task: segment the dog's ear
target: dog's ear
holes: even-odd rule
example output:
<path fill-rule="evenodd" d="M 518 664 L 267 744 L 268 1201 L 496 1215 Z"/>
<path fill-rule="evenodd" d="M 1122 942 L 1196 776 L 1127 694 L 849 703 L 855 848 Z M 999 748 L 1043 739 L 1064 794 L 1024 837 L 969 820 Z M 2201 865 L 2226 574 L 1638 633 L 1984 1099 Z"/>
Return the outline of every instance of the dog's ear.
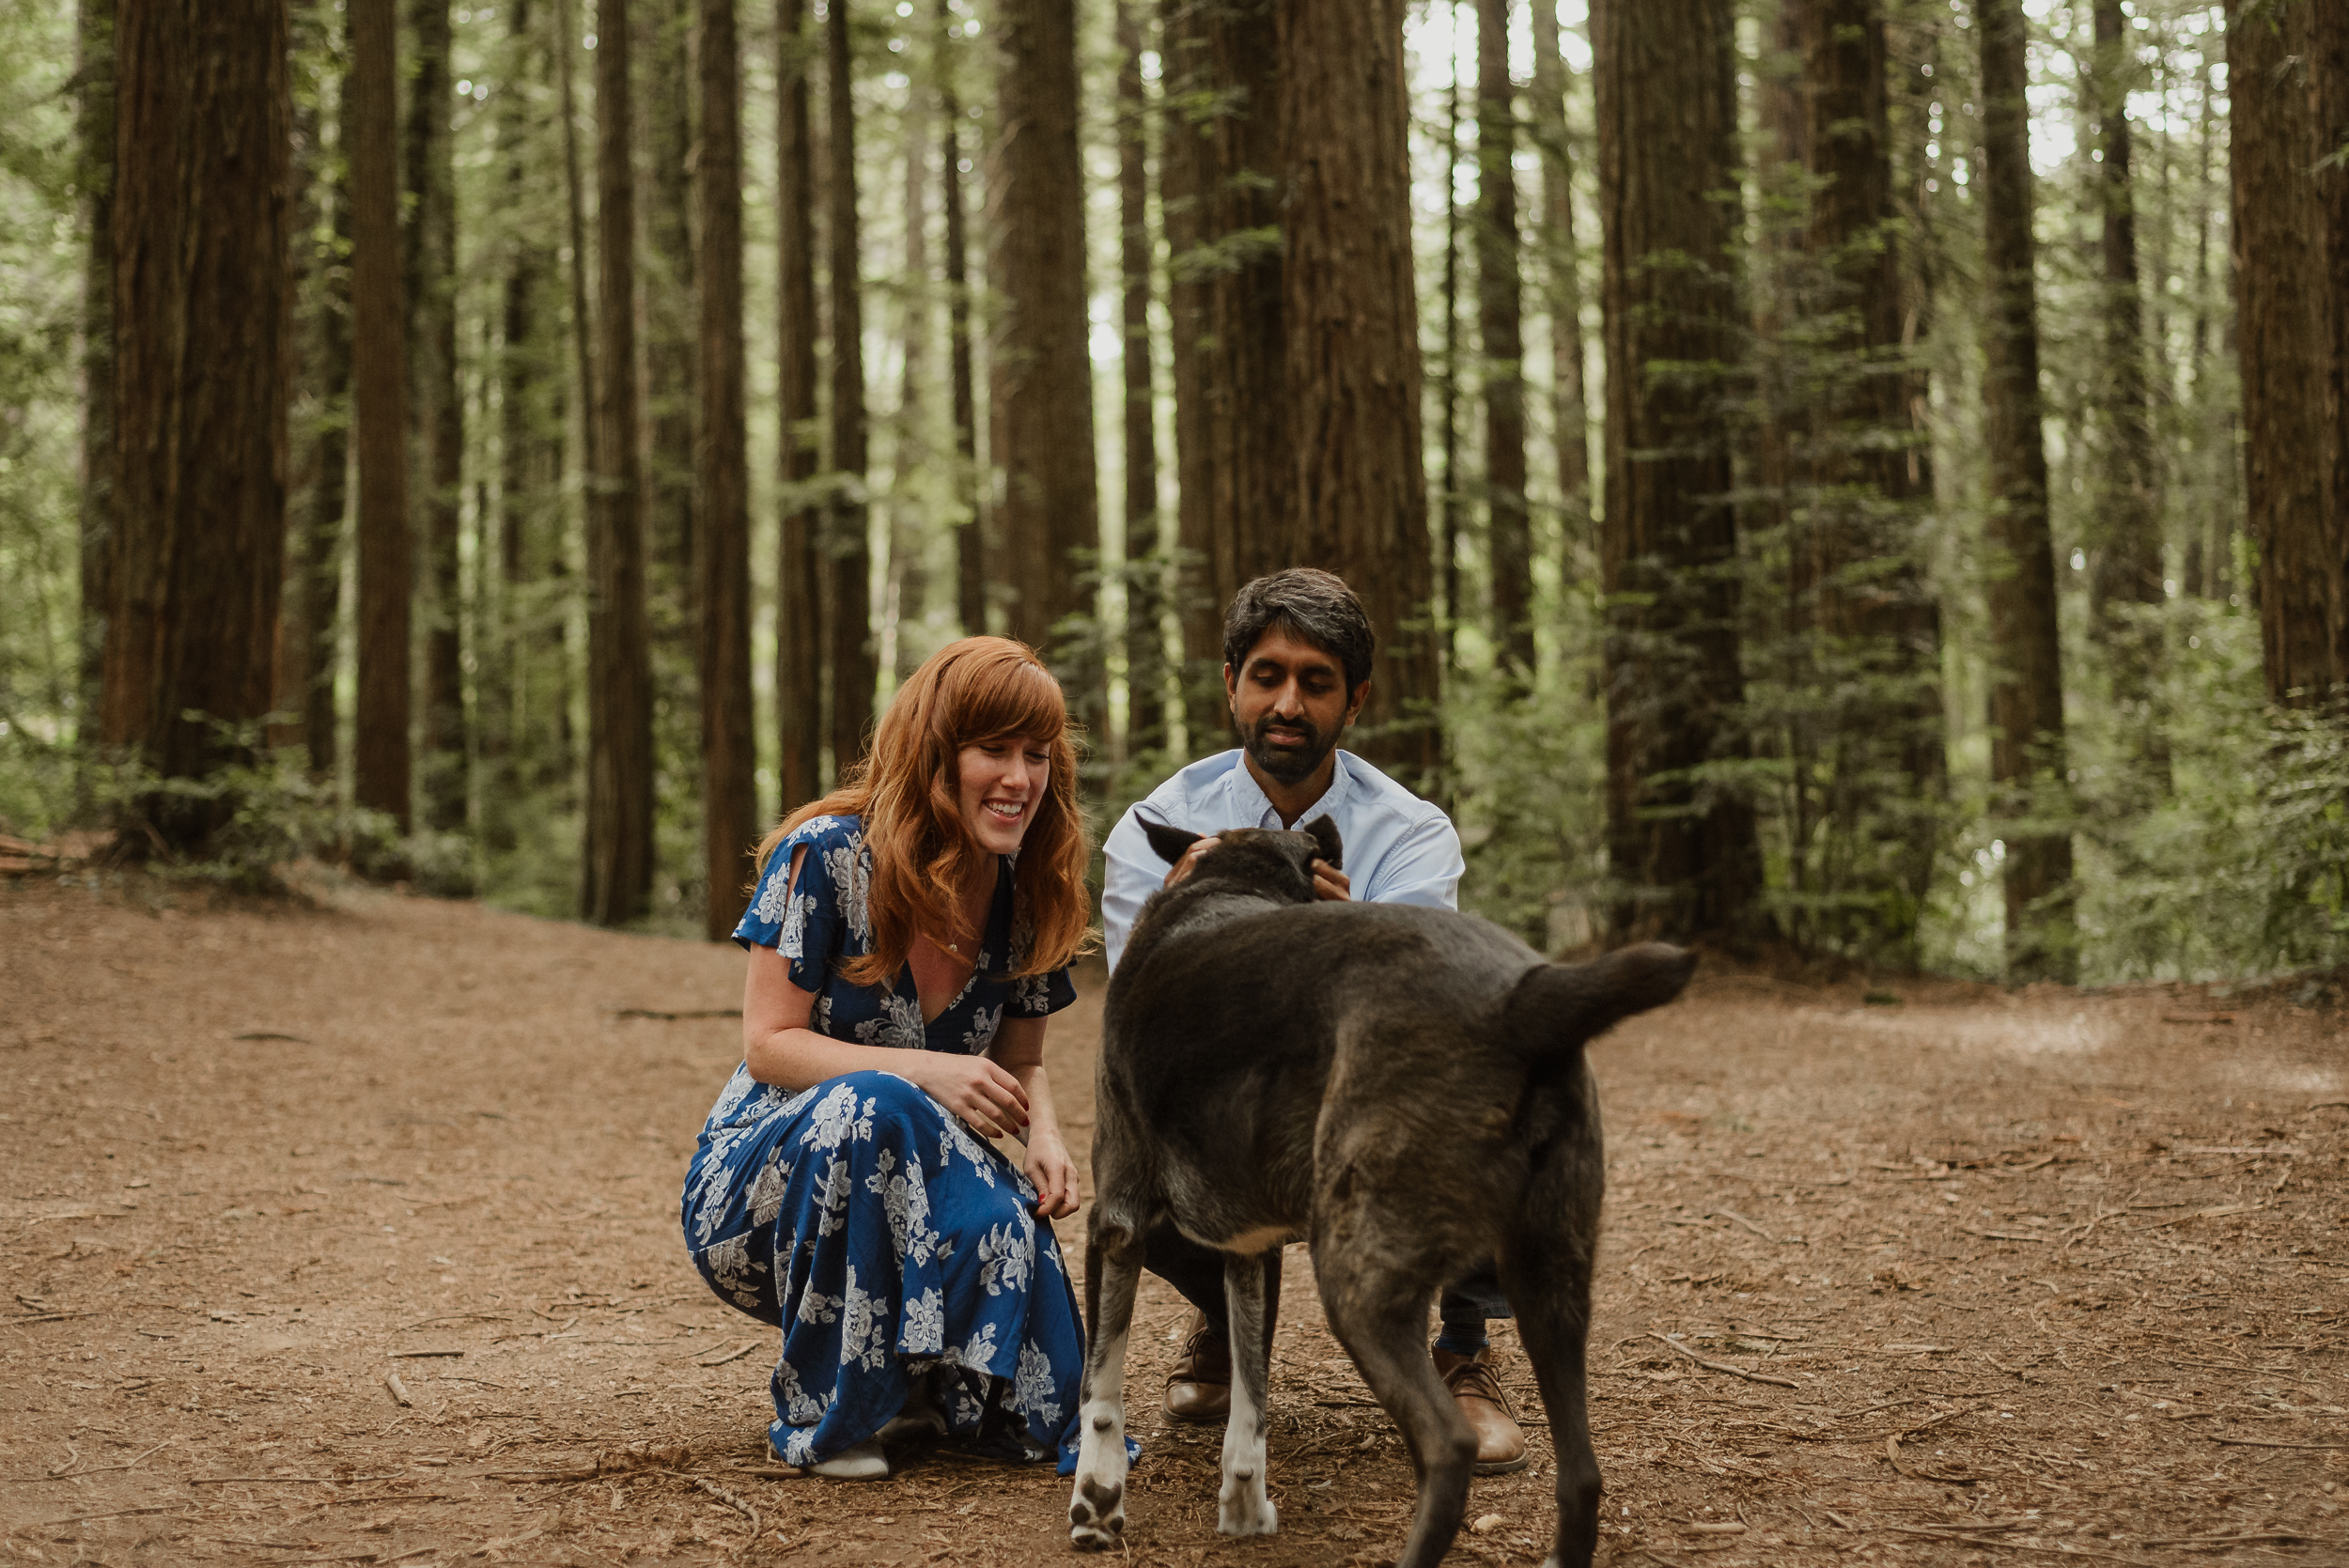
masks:
<path fill-rule="evenodd" d="M 1170 865 L 1177 862 L 1202 836 L 1144 816 L 1137 815 L 1136 819 L 1142 828 L 1153 851 Z"/>
<path fill-rule="evenodd" d="M 1338 829 L 1331 817 L 1326 813 L 1304 826 L 1301 831 L 1315 840 L 1317 846 L 1317 856 L 1333 869 L 1343 870 L 1342 842 Z"/>

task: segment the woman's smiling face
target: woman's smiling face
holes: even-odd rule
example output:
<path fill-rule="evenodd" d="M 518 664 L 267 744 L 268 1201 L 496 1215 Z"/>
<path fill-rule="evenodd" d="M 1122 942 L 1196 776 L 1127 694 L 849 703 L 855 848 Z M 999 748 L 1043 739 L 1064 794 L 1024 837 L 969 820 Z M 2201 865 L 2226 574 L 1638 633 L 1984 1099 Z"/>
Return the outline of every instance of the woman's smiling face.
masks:
<path fill-rule="evenodd" d="M 959 806 L 967 830 L 987 851 L 1001 855 L 1016 853 L 1050 785 L 1050 748 L 1047 742 L 1031 737 L 1005 736 L 968 744 L 958 752 Z"/>

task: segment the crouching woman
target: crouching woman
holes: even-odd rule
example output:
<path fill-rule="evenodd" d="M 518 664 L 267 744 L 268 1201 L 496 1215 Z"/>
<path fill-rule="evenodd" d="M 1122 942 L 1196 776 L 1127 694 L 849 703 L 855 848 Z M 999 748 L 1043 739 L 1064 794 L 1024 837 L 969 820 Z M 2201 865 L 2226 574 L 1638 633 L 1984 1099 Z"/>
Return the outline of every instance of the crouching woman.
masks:
<path fill-rule="evenodd" d="M 783 1329 L 769 1438 L 782 1460 L 841 1480 L 887 1475 L 885 1442 L 934 1434 L 1005 1458 L 1045 1459 L 1072 1445 L 1083 1346 L 1079 1311 L 1050 1221 L 1077 1208 L 1076 1175 L 1057 1126 L 1042 1052 L 1048 1017 L 1075 999 L 1067 967 L 1090 936 L 1082 877 L 1087 853 L 1062 691 L 1034 653 L 1016 642 L 981 636 L 944 647 L 899 689 L 879 726 L 866 765 L 829 796 L 796 812 L 760 846 L 761 877 L 734 937 L 750 953 L 743 1008 L 745 1056 L 707 1119 L 681 1200 L 687 1246 L 705 1279 L 725 1302 Z M 1017 1167 L 975 1134 L 1024 1141 Z"/>

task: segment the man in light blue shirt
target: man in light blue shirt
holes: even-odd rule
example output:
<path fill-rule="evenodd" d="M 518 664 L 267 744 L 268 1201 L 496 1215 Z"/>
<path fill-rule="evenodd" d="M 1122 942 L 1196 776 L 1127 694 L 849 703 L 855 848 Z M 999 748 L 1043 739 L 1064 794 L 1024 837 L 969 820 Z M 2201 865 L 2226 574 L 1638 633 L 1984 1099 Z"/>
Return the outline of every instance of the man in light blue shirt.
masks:
<path fill-rule="evenodd" d="M 1292 568 L 1246 583 L 1228 611 L 1223 642 L 1227 697 L 1243 746 L 1188 766 L 1124 815 L 1105 841 L 1104 921 L 1108 961 L 1113 970 L 1143 906 L 1153 893 L 1184 878 L 1218 840 L 1206 836 L 1171 869 L 1150 849 L 1136 813 L 1144 811 L 1170 826 L 1206 835 L 1241 828 L 1288 829 L 1327 813 L 1339 828 L 1346 869 L 1313 862 L 1321 897 L 1455 908 L 1464 862 L 1456 831 L 1445 814 L 1336 744 L 1367 700 L 1375 637 L 1360 600 L 1337 576 L 1312 568 Z M 1487 1357 L 1486 1318 L 1511 1315 L 1489 1265 L 1443 1293 L 1435 1358 L 1477 1435 L 1480 1474 L 1519 1469 L 1528 1462 L 1526 1445 Z M 1176 1421 L 1222 1421 L 1228 1412 L 1229 1361 L 1221 1254 L 1182 1237 L 1170 1224 L 1147 1237 L 1145 1265 L 1175 1286 L 1200 1312 L 1166 1391 L 1165 1407 Z M 1278 1308 L 1279 1254 L 1268 1259 L 1267 1302 Z"/>

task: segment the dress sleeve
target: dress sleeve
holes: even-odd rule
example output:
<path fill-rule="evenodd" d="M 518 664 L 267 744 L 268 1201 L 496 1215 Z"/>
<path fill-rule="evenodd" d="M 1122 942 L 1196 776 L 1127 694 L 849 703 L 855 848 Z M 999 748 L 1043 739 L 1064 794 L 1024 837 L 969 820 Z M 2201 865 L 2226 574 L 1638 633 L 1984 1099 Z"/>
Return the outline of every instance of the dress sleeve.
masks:
<path fill-rule="evenodd" d="M 775 849 L 764 870 L 750 905 L 733 935 L 742 947 L 762 946 L 775 948 L 788 963 L 791 984 L 812 994 L 822 990 L 830 965 L 840 956 L 846 923 L 842 918 L 843 889 L 835 885 L 843 862 L 853 863 L 859 847 L 854 834 L 836 831 L 834 819 L 819 818 L 803 825 Z M 795 884 L 792 877 L 791 862 L 796 855 L 801 861 Z"/>
<path fill-rule="evenodd" d="M 1012 990 L 1005 1015 L 1011 1017 L 1045 1017 L 1070 1005 L 1077 1000 L 1072 978 L 1072 965 L 1041 974 L 1021 977 L 1012 982 Z"/>

